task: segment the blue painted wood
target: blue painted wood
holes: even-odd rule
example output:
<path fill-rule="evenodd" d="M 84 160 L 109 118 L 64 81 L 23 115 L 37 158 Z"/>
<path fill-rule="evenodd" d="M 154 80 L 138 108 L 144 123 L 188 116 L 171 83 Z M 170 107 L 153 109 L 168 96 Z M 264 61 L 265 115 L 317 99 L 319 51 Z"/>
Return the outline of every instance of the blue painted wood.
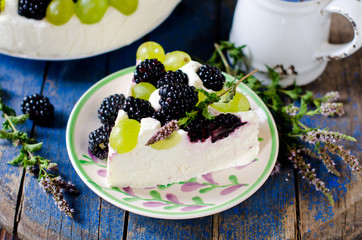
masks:
<path fill-rule="evenodd" d="M 77 210 L 74 221 L 67 217 L 57 209 L 49 195 L 45 194 L 38 185 L 36 180 L 28 175 L 25 180 L 23 210 L 21 214 L 21 219 L 18 230 L 19 236 L 30 239 L 34 239 L 38 238 L 43 239 L 47 238 L 52 239 L 56 238 L 67 239 L 98 239 L 98 234 L 99 218 L 101 201 L 99 197 L 90 190 L 80 179 L 73 168 L 67 154 L 65 138 L 65 130 L 69 115 L 76 102 L 85 91 L 97 81 L 106 75 L 106 55 L 83 60 L 50 63 L 49 69 L 43 92 L 44 95 L 49 97 L 55 108 L 56 121 L 50 127 L 36 127 L 35 131 L 37 139 L 44 142 L 41 154 L 58 163 L 60 172 L 66 180 L 72 181 L 79 189 L 81 194 L 74 198 L 68 198 L 71 206 Z"/>
<path fill-rule="evenodd" d="M 362 229 L 362 200 L 360 197 L 362 178 L 356 173 L 352 173 L 346 163 L 339 158 L 335 158 L 337 165 L 337 169 L 342 173 L 341 177 L 337 177 L 327 172 L 323 164 L 319 162 L 311 165 L 316 169 L 317 176 L 325 182 L 327 187 L 331 190 L 335 201 L 335 206 L 331 207 L 325 197 L 320 192 L 315 192 L 314 187 L 310 187 L 306 182 L 301 180 L 299 187 L 301 209 L 306 209 L 301 214 L 301 231 L 303 239 L 321 238 L 327 235 L 331 238 L 352 239 L 360 239 L 362 234 L 358 229 Z M 362 124 L 362 115 L 359 110 L 362 106 L 362 100 L 361 96 L 362 84 L 361 78 L 362 68 L 360 64 L 362 57 L 362 49 L 349 58 L 338 62 L 331 62 L 320 80 L 308 86 L 308 89 L 316 90 L 322 95 L 330 91 L 338 90 L 345 104 L 344 108 L 346 112 L 345 116 L 340 118 L 335 118 L 315 117 L 306 122 L 307 125 L 312 126 L 328 127 L 333 131 L 338 131 L 353 136 L 358 141 L 355 143 L 348 143 L 342 144 L 347 148 L 360 160 L 362 156 L 361 146 L 362 136 L 361 128 Z M 347 37 L 343 34 L 337 41 L 343 42 Z"/>
<path fill-rule="evenodd" d="M 293 171 L 289 168 L 283 168 L 279 174 L 269 177 L 262 187 L 248 199 L 235 207 L 219 214 L 216 218 L 216 225 L 214 231 L 218 231 L 218 238 L 223 239 L 297 239 L 296 223 L 297 221 L 296 210 L 294 178 Z"/>
<path fill-rule="evenodd" d="M 193 239 L 197 240 L 202 239 L 212 239 L 212 217 L 207 217 L 195 219 L 187 220 L 172 220 L 154 219 L 137 215 L 130 213 L 128 227 L 128 231 L 127 238 L 130 239 L 184 239 Z"/>
<path fill-rule="evenodd" d="M 42 82 L 45 63 L 33 61 L 17 59 L 3 55 L 0 55 L 0 82 L 2 89 L 3 102 L 15 110 L 17 114 L 21 114 L 20 103 L 25 96 L 35 93 L 40 93 Z M 19 148 L 14 148 L 10 141 L 0 140 L 0 150 L 3 154 L 0 158 L 0 212 L 0 225 L 6 228 L 9 232 L 13 232 L 13 226 L 16 209 L 17 198 L 23 171 L 23 169 L 18 167 L 8 165 L 7 162 L 19 154 Z M 19 127 L 20 130 L 28 132 L 29 134 L 32 126 L 32 121 L 28 121 L 27 123 Z M 4 119 L 0 117 L 2 123 Z"/>

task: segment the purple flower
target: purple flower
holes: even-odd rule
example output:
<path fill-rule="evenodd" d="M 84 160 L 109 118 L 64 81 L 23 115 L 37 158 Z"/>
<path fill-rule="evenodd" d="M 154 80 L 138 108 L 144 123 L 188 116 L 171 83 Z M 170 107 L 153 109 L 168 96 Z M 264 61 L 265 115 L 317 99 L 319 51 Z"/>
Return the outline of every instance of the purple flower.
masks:
<path fill-rule="evenodd" d="M 164 206 L 168 205 L 168 204 L 160 202 L 152 201 L 154 202 L 149 201 L 151 202 L 147 202 L 143 203 L 144 206 L 149 207 L 157 207 Z"/>
<path fill-rule="evenodd" d="M 183 212 L 186 212 L 193 211 L 197 210 L 201 208 L 202 208 L 206 207 L 201 205 L 196 205 L 194 206 L 189 206 L 179 209 Z"/>
<path fill-rule="evenodd" d="M 224 189 L 220 192 L 220 195 L 226 195 L 230 194 L 240 188 L 246 185 L 244 184 L 237 184 L 239 185 L 234 185 Z"/>
<path fill-rule="evenodd" d="M 186 192 L 190 192 L 203 187 L 206 186 L 200 183 L 194 182 L 187 182 L 189 183 L 184 183 L 181 187 L 181 191 Z"/>
<path fill-rule="evenodd" d="M 166 199 L 174 203 L 179 204 L 184 204 L 182 203 L 178 200 L 177 196 L 171 193 L 167 193 L 169 194 L 166 194 Z"/>
<path fill-rule="evenodd" d="M 215 182 L 211 173 L 208 173 L 201 176 L 209 183 L 214 184 L 219 184 Z"/>
<path fill-rule="evenodd" d="M 322 115 L 327 117 L 332 116 L 339 116 L 339 117 L 344 115 L 343 103 L 327 102 L 321 104 L 320 111 Z"/>
<path fill-rule="evenodd" d="M 324 102 L 335 102 L 339 100 L 340 99 L 340 95 L 338 91 L 333 91 L 326 93 L 324 97 L 323 98 Z"/>
<path fill-rule="evenodd" d="M 322 192 L 329 200 L 332 206 L 334 205 L 334 202 L 332 194 L 331 194 L 329 189 L 325 186 L 325 183 L 318 178 L 316 176 L 315 171 L 316 170 L 311 168 L 310 164 L 307 164 L 304 160 L 301 154 L 310 152 L 308 151 L 310 150 L 304 148 L 300 149 L 292 148 L 289 153 L 288 155 L 288 159 L 292 162 L 294 166 L 299 172 L 302 176 L 302 178 L 306 179 L 309 183 L 310 184 L 315 186 L 317 190 Z"/>

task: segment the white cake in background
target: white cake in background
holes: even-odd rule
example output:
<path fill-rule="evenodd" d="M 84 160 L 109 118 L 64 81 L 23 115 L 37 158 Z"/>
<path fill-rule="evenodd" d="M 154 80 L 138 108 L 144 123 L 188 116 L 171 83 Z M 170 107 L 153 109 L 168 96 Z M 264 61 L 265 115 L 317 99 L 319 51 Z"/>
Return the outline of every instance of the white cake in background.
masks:
<path fill-rule="evenodd" d="M 203 142 L 191 142 L 186 131 L 179 129 L 178 134 L 182 137 L 178 144 L 168 149 L 158 150 L 146 145 L 149 139 L 162 127 L 158 120 L 151 118 L 143 118 L 140 123 L 141 127 L 139 133 L 136 147 L 129 152 L 120 154 L 109 145 L 109 150 L 107 168 L 107 182 L 110 186 L 119 187 L 150 187 L 158 185 L 164 185 L 176 182 L 186 181 L 194 177 L 199 177 L 204 174 L 232 167 L 241 166 L 249 163 L 257 157 L 259 150 L 259 143 L 258 139 L 259 125 L 257 115 L 253 110 L 237 112 L 233 114 L 240 118 L 241 122 L 245 124 L 237 128 L 225 138 L 212 142 L 210 137 Z M 198 88 L 204 88 L 201 80 L 196 73 L 201 64 L 192 61 L 180 69 L 188 75 L 189 84 Z M 157 110 L 160 109 L 158 91 L 154 91 L 149 100 L 152 106 Z M 121 109 L 117 118 L 116 123 L 128 118 L 127 113 Z M 216 109 L 209 107 L 209 112 L 216 116 L 220 114 Z"/>
<path fill-rule="evenodd" d="M 139 0 L 137 10 L 132 14 L 128 16 L 124 15 L 113 7 L 109 7 L 100 22 L 92 24 L 84 24 L 74 15 L 65 25 L 57 26 L 49 23 L 46 19 L 38 20 L 31 19 L 18 15 L 18 0 L 2 0 L 6 2 L 4 8 L 0 15 L 0 53 L 28 58 L 49 59 L 57 58 L 62 59 L 79 58 L 97 54 L 113 50 L 129 44 L 145 35 L 161 23 L 172 11 L 181 0 Z"/>

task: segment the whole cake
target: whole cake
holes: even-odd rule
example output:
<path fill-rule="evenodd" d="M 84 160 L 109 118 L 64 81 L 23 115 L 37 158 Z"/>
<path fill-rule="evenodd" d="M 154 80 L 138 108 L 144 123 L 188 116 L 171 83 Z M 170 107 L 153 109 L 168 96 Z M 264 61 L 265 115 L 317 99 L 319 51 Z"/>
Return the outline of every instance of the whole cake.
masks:
<path fill-rule="evenodd" d="M 173 10 L 180 0 L 0 0 L 0 52 L 5 54 L 28 58 L 49 59 L 66 59 L 86 57 L 113 50 L 133 42 L 148 33 L 161 23 Z"/>
<path fill-rule="evenodd" d="M 203 65 L 194 61 L 185 52 L 175 51 L 164 55 L 163 48 L 156 43 L 148 42 L 140 46 L 137 53 L 138 63 L 126 97 L 119 94 L 112 95 L 105 99 L 98 111 L 98 116 L 105 125 L 90 134 L 89 148 L 92 153 L 101 158 L 108 155 L 107 170 L 107 182 L 113 187 L 149 187 L 183 181 L 208 173 L 232 167 L 241 166 L 249 163 L 257 157 L 259 150 L 259 143 L 258 138 L 259 126 L 256 113 L 250 109 L 250 103 L 244 95 L 235 90 L 240 81 L 227 82 L 220 70 L 207 64 Z"/>

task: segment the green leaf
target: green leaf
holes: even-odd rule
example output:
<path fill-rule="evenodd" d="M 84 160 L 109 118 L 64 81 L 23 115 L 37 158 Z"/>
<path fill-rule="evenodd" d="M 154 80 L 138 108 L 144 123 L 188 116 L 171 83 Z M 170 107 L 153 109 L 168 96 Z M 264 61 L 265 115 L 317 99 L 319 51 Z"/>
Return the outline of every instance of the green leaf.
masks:
<path fill-rule="evenodd" d="M 229 178 L 230 182 L 234 185 L 238 185 L 239 183 L 237 177 L 234 175 L 230 175 Z"/>
<path fill-rule="evenodd" d="M 215 118 L 215 116 L 210 113 L 207 108 L 203 108 L 202 111 L 202 115 L 207 119 L 211 120 Z"/>
<path fill-rule="evenodd" d="M 176 204 L 178 205 L 167 206 L 163 207 L 163 209 L 168 210 L 172 210 L 180 207 L 184 205 L 180 205 Z"/>
<path fill-rule="evenodd" d="M 197 204 L 201 205 L 205 205 L 205 204 L 202 199 L 201 197 L 197 196 L 196 196 L 192 198 L 192 201 Z"/>
<path fill-rule="evenodd" d="M 129 198 L 123 198 L 124 201 L 129 202 L 139 201 L 141 199 L 137 198 L 131 197 Z"/>
<path fill-rule="evenodd" d="M 306 116 L 307 110 L 308 112 L 308 107 L 306 103 L 302 98 L 301 101 L 298 114 L 296 116 L 297 119 L 301 119 L 305 114 Z"/>
<path fill-rule="evenodd" d="M 31 152 L 35 152 L 40 150 L 42 146 L 43 143 L 41 142 L 33 144 L 28 144 L 24 143 L 24 148 L 29 151 Z"/>
<path fill-rule="evenodd" d="M 159 192 L 155 190 L 151 190 L 153 191 L 149 191 L 151 192 L 149 193 L 151 197 L 152 197 L 156 200 L 161 200 L 162 202 L 162 200 L 161 196 Z"/>
<path fill-rule="evenodd" d="M 199 193 L 203 194 L 211 191 L 216 188 L 213 186 L 212 187 L 204 188 L 199 190 Z"/>
<path fill-rule="evenodd" d="M 12 165 L 16 166 L 14 165 L 19 165 L 20 163 L 20 166 L 24 158 L 24 153 L 22 152 L 21 151 L 19 155 L 18 155 L 13 159 L 7 162 L 8 164 Z"/>
<path fill-rule="evenodd" d="M 283 93 L 287 95 L 293 100 L 295 101 L 299 99 L 300 93 L 301 95 L 302 89 L 300 87 L 296 86 L 293 86 L 295 87 L 291 90 L 279 90 Z"/>
<path fill-rule="evenodd" d="M 268 74 L 271 80 L 272 81 L 270 86 L 267 87 L 271 88 L 279 88 L 280 76 L 276 71 L 268 66 L 266 66 L 268 70 Z"/>
<path fill-rule="evenodd" d="M 78 160 L 79 163 L 84 165 L 88 165 L 93 164 L 95 163 L 90 161 L 84 160 Z"/>

